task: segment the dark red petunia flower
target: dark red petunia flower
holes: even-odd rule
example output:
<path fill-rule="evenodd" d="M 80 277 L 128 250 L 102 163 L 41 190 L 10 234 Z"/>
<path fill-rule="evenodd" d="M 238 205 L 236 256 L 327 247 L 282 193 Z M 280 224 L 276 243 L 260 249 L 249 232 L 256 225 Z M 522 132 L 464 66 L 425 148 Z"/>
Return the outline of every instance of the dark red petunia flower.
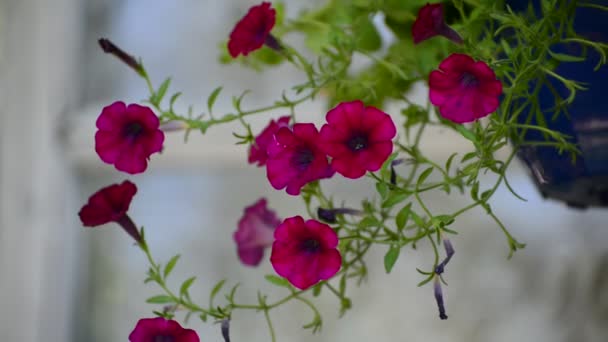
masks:
<path fill-rule="evenodd" d="M 230 35 L 228 45 L 228 49 L 231 56 L 235 58 L 240 54 L 246 56 L 251 52 L 260 48 L 265 44 L 272 48 L 279 49 L 279 43 L 270 33 L 275 24 L 276 11 L 272 8 L 270 2 L 264 2 L 259 5 L 251 7 L 248 12 L 236 25 Z"/>
<path fill-rule="evenodd" d="M 327 225 L 314 220 L 304 221 L 302 217 L 296 216 L 287 219 L 277 228 L 274 235 L 275 241 L 272 247 L 271 262 L 276 272 L 281 276 L 286 278 L 291 284 L 300 289 L 306 289 L 320 281 L 330 279 L 339 271 L 342 261 L 341 255 L 337 249 L 338 237 L 334 230 Z"/>
<path fill-rule="evenodd" d="M 362 101 L 357 101 L 341 103 L 327 113 L 326 118 L 328 123 L 323 126 L 320 133 L 320 147 L 332 158 L 331 167 L 345 177 L 355 179 L 361 177 L 368 171 L 377 171 L 393 151 L 392 139 L 396 134 L 396 128 L 390 116 L 374 107 L 365 107 Z"/>
<path fill-rule="evenodd" d="M 457 32 L 447 25 L 444 18 L 443 5 L 442 3 L 432 4 L 427 4 L 420 9 L 417 17 L 412 27 L 412 33 L 415 45 L 423 41 L 438 35 L 443 36 L 452 41 L 458 44 L 462 44 L 463 40 Z"/>
<path fill-rule="evenodd" d="M 238 230 L 234 233 L 233 237 L 237 245 L 237 249 L 239 258 L 244 265 L 255 266 L 259 265 L 263 257 L 265 249 L 271 246 L 274 241 L 274 231 L 281 222 L 274 211 L 267 209 L 267 202 L 265 198 L 261 198 L 254 204 L 245 208 L 244 213 L 238 223 Z"/>
<path fill-rule="evenodd" d="M 290 119 L 290 116 L 284 116 L 276 120 L 272 120 L 268 125 L 255 139 L 255 144 L 252 144 L 249 153 L 248 161 L 251 165 L 257 163 L 257 166 L 261 166 L 265 165 L 268 158 L 267 148 L 274 140 L 274 134 L 282 127 L 288 127 Z"/>
<path fill-rule="evenodd" d="M 129 342 L 199 342 L 200 340 L 195 330 L 183 328 L 177 321 L 172 320 L 168 320 L 162 317 L 158 317 L 154 318 L 150 318 L 140 319 L 134 329 L 129 336 Z"/>
<path fill-rule="evenodd" d="M 132 199 L 137 191 L 137 186 L 126 179 L 122 184 L 114 184 L 99 190 L 90 197 L 87 204 L 83 206 L 79 213 L 79 216 L 84 226 L 90 227 L 94 227 L 111 222 L 115 222 L 122 226 L 124 230 L 138 242 L 142 241 L 141 237 L 134 223 L 127 214 Z"/>
<path fill-rule="evenodd" d="M 462 123 L 474 121 L 496 111 L 499 105 L 499 97 L 502 92 L 501 82 L 497 79 L 493 70 L 483 61 L 476 61 L 468 55 L 460 54 L 452 54 L 440 63 L 439 70 L 432 71 L 429 78 L 430 100 L 433 105 L 438 106 L 441 116 L 456 123 Z"/>
<path fill-rule="evenodd" d="M 272 186 L 278 190 L 285 188 L 287 193 L 291 195 L 299 195 L 301 188 L 306 184 L 316 180 L 333 176 L 334 172 L 329 165 L 326 154 L 319 147 L 319 134 L 313 123 L 298 123 L 293 125 L 293 130 L 286 127 L 280 128 L 275 135 L 275 141 L 268 146 L 267 176 Z"/>
<path fill-rule="evenodd" d="M 126 106 L 124 102 L 117 101 L 103 109 L 96 122 L 98 130 L 95 135 L 95 150 L 105 163 L 113 164 L 117 170 L 133 174 L 142 173 L 147 167 L 147 161 L 151 154 L 161 151 L 164 140 L 164 134 L 159 128 L 159 119 L 150 108 L 134 104 Z"/>

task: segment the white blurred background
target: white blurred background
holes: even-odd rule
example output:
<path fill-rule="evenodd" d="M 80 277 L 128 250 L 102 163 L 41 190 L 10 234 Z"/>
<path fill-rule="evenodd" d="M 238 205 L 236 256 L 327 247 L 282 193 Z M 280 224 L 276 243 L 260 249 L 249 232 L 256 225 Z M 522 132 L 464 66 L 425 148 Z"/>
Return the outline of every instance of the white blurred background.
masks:
<path fill-rule="evenodd" d="M 137 75 L 98 48 L 97 39 L 105 36 L 133 54 L 142 57 L 157 86 L 166 76 L 173 76 L 173 92 L 183 91 L 180 110 L 192 103 L 203 109 L 207 95 L 221 84 L 227 93 L 218 100 L 217 111 L 230 110 L 230 96 L 254 89 L 244 105 L 253 107 L 270 103 L 302 76 L 287 65 L 259 74 L 236 65 L 222 66 L 218 63 L 218 43 L 226 39 L 235 21 L 256 1 L 228 0 L 0 0 L 0 342 L 66 341 L 125 341 L 139 318 L 151 316 L 157 306 L 145 304 L 145 298 L 161 292 L 153 284 L 143 285 L 147 261 L 115 224 L 89 230 L 82 227 L 76 214 L 91 193 L 103 186 L 129 178 L 140 188 L 131 207 L 131 216 L 145 228 L 154 254 L 162 262 L 179 252 L 183 256 L 172 276 L 174 287 L 190 275 L 198 275 L 192 296 L 204 303 L 213 284 L 226 277 L 230 285 L 241 281 L 241 298 L 253 300 L 258 288 L 279 299 L 262 277 L 273 272 L 267 260 L 257 269 L 246 268 L 238 262 L 232 237 L 243 208 L 264 195 L 282 218 L 304 213 L 302 201 L 271 189 L 262 170 L 246 164 L 246 147 L 236 146 L 230 133 L 239 126 L 215 127 L 205 137 L 193 133 L 187 145 L 179 132 L 169 137 L 163 155 L 155 155 L 146 173 L 127 177 L 99 160 L 93 149 L 94 122 L 102 107 L 114 101 L 137 102 L 147 96 L 145 85 Z M 449 320 L 439 321 L 431 286 L 415 287 L 420 279 L 415 267 L 429 268 L 429 246 L 404 250 L 391 275 L 385 275 L 382 263 L 383 249 L 373 250 L 369 259 L 371 273 L 368 282 L 350 291 L 354 309 L 338 320 L 337 300 L 327 294 L 320 302 L 325 324 L 321 333 L 313 335 L 300 327 L 311 318 L 302 306 L 292 304 L 272 313 L 280 341 L 608 341 L 608 210 L 572 210 L 559 203 L 542 201 L 521 166 L 515 164 L 510 175 L 512 184 L 529 202 L 520 202 L 503 189 L 495 196 L 492 207 L 519 240 L 529 245 L 507 261 L 508 250 L 503 235 L 480 209 L 464 216 L 452 227 L 462 233 L 452 239 L 456 253 L 445 273 L 450 287 L 444 287 Z M 233 341 L 270 341 L 262 314 L 236 312 L 231 329 Z M 467 143 L 439 130 L 427 139 L 425 152 L 437 160 L 442 161 L 454 150 L 467 152 Z M 326 181 L 329 190 L 353 206 L 365 196 L 375 193 L 371 182 Z M 203 341 L 221 341 L 219 325 L 203 324 L 194 317 L 188 326 L 197 330 Z M 462 198 L 436 194 L 428 198 L 430 207 L 446 211 L 463 205 Z M 322 101 L 301 106 L 298 116 L 318 123 L 324 114 Z M 288 16 L 295 16 L 299 9 L 322 1 L 291 1 L 287 5 Z M 253 119 L 253 131 L 259 131 L 269 119 L 285 113 L 278 112 Z M 424 90 L 418 89 L 410 96 L 424 102 Z"/>

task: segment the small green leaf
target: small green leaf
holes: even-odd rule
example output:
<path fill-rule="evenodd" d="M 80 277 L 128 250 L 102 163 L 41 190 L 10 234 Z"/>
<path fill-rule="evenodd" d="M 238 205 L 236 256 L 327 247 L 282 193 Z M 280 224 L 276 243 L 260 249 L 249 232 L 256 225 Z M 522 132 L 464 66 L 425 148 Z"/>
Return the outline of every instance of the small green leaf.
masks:
<path fill-rule="evenodd" d="M 557 53 L 553 52 L 549 49 L 548 48 L 548 52 L 552 57 L 561 62 L 580 62 L 585 61 L 586 58 L 582 56 L 575 56 L 561 53 Z"/>
<path fill-rule="evenodd" d="M 179 253 L 171 258 L 167 264 L 164 269 L 163 275 L 165 279 L 166 279 L 173 269 L 177 263 L 180 257 Z"/>
<path fill-rule="evenodd" d="M 478 143 L 478 142 L 477 138 L 473 132 L 468 129 L 463 125 L 455 125 L 456 130 L 465 138 L 469 140 L 475 144 L 476 146 Z"/>
<path fill-rule="evenodd" d="M 445 165 L 445 171 L 449 173 L 453 160 L 457 155 L 457 153 L 453 153 L 447 160 L 446 164 Z"/>
<path fill-rule="evenodd" d="M 399 211 L 395 219 L 398 230 L 401 231 L 405 226 L 409 218 L 411 210 L 412 203 L 410 202 Z"/>
<path fill-rule="evenodd" d="M 416 188 L 420 187 L 432 172 L 434 168 L 433 167 L 429 167 L 421 173 L 417 181 Z"/>
<path fill-rule="evenodd" d="M 359 225 L 359 228 L 373 227 L 378 225 L 379 223 L 377 219 L 375 217 L 371 216 L 367 216 L 359 222 L 358 227 Z"/>
<path fill-rule="evenodd" d="M 146 301 L 146 303 L 155 304 L 164 304 L 171 303 L 174 301 L 173 300 L 170 296 L 164 295 L 159 295 L 148 298 Z"/>
<path fill-rule="evenodd" d="M 384 257 L 384 264 L 386 272 L 386 273 L 390 273 L 399 256 L 400 252 L 400 247 L 397 245 L 391 245 L 391 246 L 387 252 Z"/>
<path fill-rule="evenodd" d="M 226 281 L 226 279 L 222 279 L 224 280 L 219 281 L 213 288 L 210 294 L 210 303 L 212 303 L 215 297 L 221 289 Z M 210 306 L 212 306 L 211 304 Z"/>
<path fill-rule="evenodd" d="M 188 292 L 190 287 L 196 279 L 196 277 L 194 276 L 187 279 L 187 280 L 183 282 L 180 288 L 180 295 L 182 296 L 186 296 Z"/>
<path fill-rule="evenodd" d="M 180 92 L 178 92 L 174 94 L 170 99 L 170 106 L 172 109 L 174 104 L 177 100 L 182 94 L 181 92 Z"/>
<path fill-rule="evenodd" d="M 391 207 L 403 201 L 408 198 L 411 194 L 408 192 L 399 192 L 394 191 L 390 192 L 386 199 L 382 204 L 382 207 L 385 208 Z"/>
<path fill-rule="evenodd" d="M 222 91 L 223 87 L 220 86 L 220 87 L 215 88 L 208 98 L 207 103 L 207 105 L 209 113 L 212 113 L 212 110 L 217 98 L 221 91 Z"/>
<path fill-rule="evenodd" d="M 290 283 L 284 278 L 269 274 L 270 275 L 265 275 L 265 279 L 272 284 L 277 286 L 289 288 L 291 287 Z"/>
<path fill-rule="evenodd" d="M 313 287 L 312 292 L 314 297 L 318 297 L 320 295 L 323 285 L 323 283 L 318 283 Z"/>
<path fill-rule="evenodd" d="M 387 184 L 383 182 L 377 182 L 376 185 L 376 189 L 377 191 L 380 195 L 382 199 L 386 199 L 387 195 L 389 191 Z"/>
<path fill-rule="evenodd" d="M 169 87 L 171 82 L 171 78 L 167 78 L 160 86 L 158 90 L 157 90 L 153 99 L 151 102 L 156 105 L 159 105 L 162 101 Z"/>

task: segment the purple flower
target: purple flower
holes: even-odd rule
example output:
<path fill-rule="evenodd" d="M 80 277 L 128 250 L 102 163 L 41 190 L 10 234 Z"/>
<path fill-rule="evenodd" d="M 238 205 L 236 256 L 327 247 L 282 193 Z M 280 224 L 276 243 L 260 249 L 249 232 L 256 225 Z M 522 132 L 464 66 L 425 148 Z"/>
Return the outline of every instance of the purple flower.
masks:
<path fill-rule="evenodd" d="M 275 241 L 272 247 L 271 262 L 276 272 L 281 276 L 286 278 L 291 284 L 300 289 L 306 289 L 322 280 L 330 279 L 340 270 L 342 259 L 337 247 L 339 242 L 337 234 L 327 225 L 314 220 L 304 221 L 302 217 L 296 216 L 284 220 L 274 233 Z"/>
<path fill-rule="evenodd" d="M 324 152 L 332 158 L 331 166 L 337 172 L 348 178 L 354 179 L 362 177 L 368 171 L 377 171 L 390 155 L 393 149 L 392 139 L 396 134 L 396 128 L 390 116 L 375 107 L 366 107 L 361 100 L 341 103 L 327 113 L 326 117 L 327 123 L 321 128 L 320 137 L 320 145 Z"/>
<path fill-rule="evenodd" d="M 93 194 L 79 212 L 79 216 L 84 226 L 90 227 L 94 227 L 111 222 L 115 222 L 122 226 L 125 231 L 138 242 L 143 241 L 135 225 L 127 213 L 133 197 L 137 191 L 137 186 L 127 180 L 120 184 L 114 184 L 103 188 Z"/>
<path fill-rule="evenodd" d="M 144 172 L 147 167 L 147 161 L 151 154 L 161 151 L 164 140 L 164 134 L 159 128 L 159 119 L 150 108 L 134 104 L 126 106 L 124 102 L 117 101 L 103 109 L 96 123 L 98 130 L 95 135 L 95 150 L 105 163 L 113 164 L 117 170 L 133 174 Z"/>
<path fill-rule="evenodd" d="M 278 190 L 285 188 L 287 193 L 291 195 L 299 195 L 301 188 L 308 183 L 319 179 L 331 177 L 334 173 L 329 165 L 326 154 L 320 149 L 319 142 L 319 134 L 313 123 L 297 123 L 293 125 L 293 130 L 283 127 L 278 130 L 275 135 L 275 141 L 268 146 L 267 177 L 274 188 Z"/>
<path fill-rule="evenodd" d="M 257 166 L 262 166 L 266 164 L 268 158 L 267 147 L 274 142 L 274 136 L 277 131 L 282 127 L 288 127 L 290 119 L 290 116 L 284 116 L 276 120 L 271 120 L 267 127 L 255 138 L 255 144 L 252 144 L 249 153 L 248 162 L 251 164 L 257 163 Z"/>
<path fill-rule="evenodd" d="M 281 223 L 275 212 L 267 209 L 267 202 L 265 198 L 261 198 L 257 202 L 250 206 L 245 208 L 244 213 L 238 223 L 238 228 L 233 237 L 237 245 L 237 250 L 239 258 L 243 264 L 250 266 L 255 266 L 259 265 L 263 257 L 265 249 L 271 246 L 274 240 L 274 232 L 277 226 Z"/>
<path fill-rule="evenodd" d="M 446 314 L 443 297 L 442 290 L 439 278 L 439 276 L 435 276 L 434 287 L 434 295 L 438 306 L 440 319 L 443 320 L 447 319 L 448 317 Z"/>
<path fill-rule="evenodd" d="M 463 41 L 459 34 L 445 23 L 442 3 L 432 4 L 427 4 L 421 8 L 415 21 L 412 27 L 412 33 L 415 45 L 432 37 L 439 35 L 443 36 L 452 41 L 458 44 L 462 44 Z"/>
<path fill-rule="evenodd" d="M 275 24 L 276 18 L 276 11 L 271 7 L 271 3 L 267 2 L 262 2 L 261 4 L 250 8 L 248 12 L 235 26 L 230 35 L 228 46 L 229 53 L 234 59 L 240 54 L 246 56 L 251 52 L 260 48 L 265 44 L 272 48 L 277 48 L 280 46 L 276 40 L 270 33 Z"/>
<path fill-rule="evenodd" d="M 140 319 L 134 329 L 129 336 L 129 342 L 199 342 L 200 340 L 197 334 L 194 330 L 182 328 L 179 323 L 173 320 L 168 320 L 162 317 L 158 317 L 154 318 L 150 318 Z"/>

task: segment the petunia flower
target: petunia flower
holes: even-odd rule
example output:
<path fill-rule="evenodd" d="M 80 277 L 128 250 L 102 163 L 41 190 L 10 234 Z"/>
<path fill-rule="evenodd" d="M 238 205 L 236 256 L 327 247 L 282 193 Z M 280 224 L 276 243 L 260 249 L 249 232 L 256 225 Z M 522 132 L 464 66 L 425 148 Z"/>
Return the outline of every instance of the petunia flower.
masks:
<path fill-rule="evenodd" d="M 495 111 L 499 105 L 499 97 L 502 92 L 502 84 L 496 77 L 494 72 L 484 61 L 476 61 L 468 55 L 460 54 L 452 54 L 441 62 L 438 70 L 432 71 L 429 78 L 430 100 L 432 104 L 439 107 L 439 112 L 441 116 L 456 123 L 470 122 L 486 116 Z"/>
<path fill-rule="evenodd" d="M 246 15 L 239 21 L 231 32 L 228 44 L 228 49 L 231 56 L 235 58 L 240 54 L 246 56 L 251 52 L 260 48 L 265 44 L 274 49 L 280 49 L 280 45 L 276 39 L 270 33 L 275 24 L 276 16 L 276 11 L 272 8 L 270 2 L 263 2 L 259 5 L 251 7 Z"/>
<path fill-rule="evenodd" d="M 251 266 L 257 266 L 261 262 L 266 248 L 271 246 L 274 241 L 274 232 L 276 228 L 281 222 L 274 211 L 267 209 L 267 202 L 265 198 L 261 198 L 257 202 L 250 206 L 245 208 L 244 213 L 238 223 L 238 230 L 234 233 L 233 237 L 237 245 L 237 250 L 239 258 L 243 264 Z"/>
<path fill-rule="evenodd" d="M 332 168 L 345 177 L 355 179 L 361 177 L 368 171 L 377 171 L 390 155 L 393 149 L 392 139 L 396 134 L 396 128 L 390 116 L 375 107 L 365 107 L 362 101 L 342 102 L 326 114 L 327 123 L 321 128 L 320 137 L 320 146 L 332 159 L 331 164 Z"/>
<path fill-rule="evenodd" d="M 118 101 L 108 106 L 104 107 L 96 122 L 98 130 L 95 135 L 95 150 L 102 160 L 106 163 L 114 165 L 117 170 L 133 174 L 144 172 L 147 167 L 147 161 L 151 154 L 161 151 L 164 140 L 164 134 L 159 128 L 159 119 L 150 108 L 134 104 L 126 106 L 124 102 Z"/>
<path fill-rule="evenodd" d="M 287 193 L 291 195 L 298 195 L 302 187 L 306 184 L 312 181 L 333 176 L 334 172 L 329 165 L 326 154 L 319 147 L 319 134 L 314 124 L 308 123 L 298 123 L 293 125 L 293 130 L 286 127 L 281 128 L 276 132 L 274 142 L 268 146 L 267 176 L 272 186 L 278 190 L 285 188 Z"/>
<path fill-rule="evenodd" d="M 150 318 L 140 319 L 134 329 L 129 336 L 129 342 L 199 342 L 200 340 L 195 330 L 183 328 L 177 321 L 172 320 L 168 320 L 162 317 L 158 317 L 154 318 Z"/>
<path fill-rule="evenodd" d="M 277 228 L 274 235 L 275 241 L 272 247 L 271 262 L 276 272 L 281 276 L 286 278 L 291 284 L 300 289 L 306 289 L 322 280 L 327 280 L 334 276 L 341 267 L 342 259 L 337 247 L 338 243 L 338 236 L 329 226 L 315 220 L 304 221 L 302 217 L 296 216 L 284 220 L 282 224 Z"/>
<path fill-rule="evenodd" d="M 255 139 L 255 144 L 251 145 L 249 153 L 248 161 L 251 165 L 257 163 L 257 166 L 261 166 L 265 165 L 268 158 L 267 148 L 274 140 L 274 134 L 282 127 L 286 127 L 289 125 L 290 117 L 288 116 L 284 116 L 276 120 L 271 120 L 270 122 L 264 129 Z"/>
<path fill-rule="evenodd" d="M 95 193 L 89 198 L 88 203 L 83 206 L 79 213 L 79 216 L 84 226 L 89 227 L 94 227 L 111 222 L 116 222 L 132 237 L 139 243 L 142 239 L 135 225 L 127 213 L 132 199 L 137 191 L 137 186 L 126 179 L 123 183 L 110 185 L 101 189 Z"/>
<path fill-rule="evenodd" d="M 420 9 L 417 17 L 412 27 L 412 32 L 414 43 L 417 44 L 423 41 L 438 35 L 443 36 L 452 41 L 458 44 L 462 44 L 463 40 L 457 32 L 447 25 L 444 18 L 443 5 L 442 3 L 432 4 L 427 4 Z"/>

